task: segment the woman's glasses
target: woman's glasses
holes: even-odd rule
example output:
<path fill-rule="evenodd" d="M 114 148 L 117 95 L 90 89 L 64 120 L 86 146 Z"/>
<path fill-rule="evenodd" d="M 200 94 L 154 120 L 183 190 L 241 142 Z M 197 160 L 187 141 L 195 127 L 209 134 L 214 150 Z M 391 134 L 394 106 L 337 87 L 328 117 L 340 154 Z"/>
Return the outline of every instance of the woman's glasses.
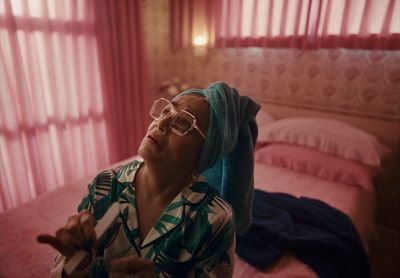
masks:
<path fill-rule="evenodd" d="M 205 140 L 207 138 L 197 125 L 197 118 L 192 114 L 189 111 L 183 110 L 176 111 L 172 103 L 168 100 L 164 98 L 159 99 L 154 101 L 153 105 L 150 111 L 150 116 L 155 120 L 160 120 L 166 117 L 171 116 L 172 118 L 170 122 L 170 127 L 173 132 L 178 135 L 183 136 L 193 129 L 196 129 Z"/>

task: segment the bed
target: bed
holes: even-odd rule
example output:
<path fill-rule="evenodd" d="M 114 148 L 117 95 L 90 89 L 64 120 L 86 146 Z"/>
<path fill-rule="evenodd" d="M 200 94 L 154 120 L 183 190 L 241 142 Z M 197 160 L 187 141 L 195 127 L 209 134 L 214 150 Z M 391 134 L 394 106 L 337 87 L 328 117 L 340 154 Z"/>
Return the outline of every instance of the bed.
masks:
<path fill-rule="evenodd" d="M 86 185 L 94 175 L 90 175 L 75 182 L 61 187 L 15 209 L 0 214 L 0 277 L 47 277 L 56 253 L 46 246 L 41 245 L 36 242 L 36 235 L 40 233 L 54 233 L 56 229 L 63 225 L 68 217 L 76 212 L 76 206 L 86 190 Z M 312 175 L 303 169 L 297 169 L 293 166 L 284 165 L 288 158 L 271 161 L 271 146 L 278 146 L 274 153 L 281 153 L 279 148 L 298 147 L 298 145 L 287 142 L 278 141 L 272 142 L 269 138 L 270 142 L 259 140 L 255 156 L 255 188 L 270 192 L 284 192 L 298 197 L 304 196 L 320 200 L 341 211 L 348 215 L 354 224 L 363 242 L 365 248 L 368 253 L 368 240 L 374 236 L 375 224 L 374 218 L 375 204 L 375 193 L 372 179 L 362 180 L 363 185 L 349 185 L 343 183 L 340 177 L 330 178 L 318 177 L 318 174 Z M 317 277 L 315 272 L 297 259 L 294 255 L 288 252 L 279 261 L 262 271 L 256 269 L 237 257 L 234 272 L 234 277 Z M 268 115 L 267 119 L 258 119 L 260 127 L 264 124 L 268 126 L 274 121 L 273 116 Z M 111 167 L 126 162 L 133 158 L 109 166 Z M 299 146 L 306 148 L 313 149 L 308 146 Z M 261 131 L 260 136 L 261 140 L 263 136 Z"/>
<path fill-rule="evenodd" d="M 255 153 L 255 188 L 265 191 L 286 193 L 298 197 L 307 197 L 319 200 L 344 213 L 351 219 L 361 239 L 367 255 L 370 251 L 369 243 L 376 235 L 375 213 L 376 209 L 376 194 L 374 177 L 385 170 L 381 162 L 391 160 L 390 155 L 398 146 L 399 131 L 397 123 L 368 118 L 361 118 L 348 115 L 327 113 L 277 105 L 266 103 L 257 117 L 259 128 L 259 136 Z M 286 252 L 278 261 L 261 271 L 250 265 L 237 256 L 234 277 L 318 277 L 315 271 L 299 260 L 290 252 Z M 375 152 L 375 158 L 358 157 L 355 153 L 338 150 L 343 143 L 345 148 L 355 148 L 359 145 L 367 149 L 357 151 Z M 323 144 L 327 141 L 331 144 L 330 148 Z M 392 134 L 388 134 L 387 130 L 393 130 Z M 273 131 L 267 130 L 272 126 Z M 277 126 L 277 118 L 280 122 Z M 391 150 L 384 146 L 389 146 Z"/>

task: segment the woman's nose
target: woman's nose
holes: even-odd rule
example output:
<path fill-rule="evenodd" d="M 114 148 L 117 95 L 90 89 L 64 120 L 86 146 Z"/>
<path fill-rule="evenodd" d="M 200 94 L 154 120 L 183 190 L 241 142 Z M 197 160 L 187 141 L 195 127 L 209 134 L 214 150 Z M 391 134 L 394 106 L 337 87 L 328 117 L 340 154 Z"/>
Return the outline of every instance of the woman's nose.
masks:
<path fill-rule="evenodd" d="M 157 121 L 156 125 L 157 127 L 163 134 L 167 134 L 168 130 L 169 131 L 171 119 L 172 119 L 172 115 L 168 115 L 168 116 L 162 118 Z"/>

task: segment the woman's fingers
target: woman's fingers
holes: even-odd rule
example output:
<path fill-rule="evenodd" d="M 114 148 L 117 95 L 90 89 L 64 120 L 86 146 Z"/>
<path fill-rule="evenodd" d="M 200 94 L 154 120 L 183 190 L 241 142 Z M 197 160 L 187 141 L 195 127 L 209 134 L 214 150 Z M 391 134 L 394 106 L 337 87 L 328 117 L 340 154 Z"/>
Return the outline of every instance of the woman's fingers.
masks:
<path fill-rule="evenodd" d="M 126 274 L 128 273 L 122 272 L 110 272 L 109 274 L 109 278 L 121 278 L 130 277 Z"/>
<path fill-rule="evenodd" d="M 125 278 L 129 277 L 134 278 L 154 278 L 158 277 L 154 274 L 156 273 L 145 271 L 141 271 L 133 273 L 123 272 L 110 272 L 108 277 L 111 278 Z"/>
<path fill-rule="evenodd" d="M 77 250 L 84 249 L 88 250 L 91 249 L 96 239 L 94 227 L 97 221 L 90 211 L 86 210 L 81 212 L 77 215 L 70 216 L 65 226 L 57 230 L 55 236 L 45 234 L 37 236 L 37 240 L 41 243 L 47 244 L 51 246 L 64 256 L 68 258 L 72 256 Z"/>
<path fill-rule="evenodd" d="M 111 269 L 110 273 L 117 275 L 122 273 L 123 274 L 137 274 L 141 273 L 145 277 L 153 277 L 154 271 L 154 265 L 152 261 L 150 260 L 141 258 L 137 256 L 133 255 L 134 256 L 126 257 L 122 258 L 113 260 L 111 264 Z M 139 276 L 137 277 L 141 277 L 143 276 Z"/>
<path fill-rule="evenodd" d="M 82 230 L 82 234 L 85 244 L 86 248 L 90 247 L 95 243 L 96 239 L 95 229 L 94 228 L 97 222 L 95 218 L 90 212 L 86 210 L 80 213 L 80 223 Z"/>
<path fill-rule="evenodd" d="M 50 235 L 44 234 L 36 236 L 39 243 L 47 244 L 51 246 L 55 249 L 61 254 L 62 254 L 66 257 L 69 257 L 73 255 L 74 251 L 66 246 L 57 238 Z"/>
<path fill-rule="evenodd" d="M 80 241 L 75 237 L 73 236 L 68 228 L 63 227 L 63 228 L 60 229 L 56 231 L 56 236 L 64 245 L 73 250 L 76 251 L 84 248 L 84 242 Z"/>
<path fill-rule="evenodd" d="M 71 235 L 77 239 L 78 241 L 83 242 L 85 241 L 85 239 L 83 235 L 83 230 L 80 222 L 80 218 L 79 215 L 72 215 L 74 216 L 70 216 L 67 221 L 67 229 Z"/>
<path fill-rule="evenodd" d="M 143 267 L 143 263 L 138 256 L 132 255 L 134 256 L 125 257 L 113 260 L 111 264 L 111 270 L 113 271 L 128 272 L 132 271 L 136 271 Z"/>

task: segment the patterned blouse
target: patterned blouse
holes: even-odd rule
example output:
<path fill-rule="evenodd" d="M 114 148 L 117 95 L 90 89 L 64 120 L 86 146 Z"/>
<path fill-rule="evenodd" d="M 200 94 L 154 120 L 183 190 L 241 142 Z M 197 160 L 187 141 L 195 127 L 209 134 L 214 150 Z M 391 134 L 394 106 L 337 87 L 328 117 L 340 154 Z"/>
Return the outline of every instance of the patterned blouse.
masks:
<path fill-rule="evenodd" d="M 120 215 L 117 220 L 122 224 L 116 230 L 110 230 L 96 251 L 96 256 L 91 272 L 93 277 L 108 277 L 107 271 L 112 260 L 134 254 L 153 261 L 155 266 L 157 277 L 231 277 L 233 270 L 235 246 L 234 223 L 232 210 L 229 204 L 221 198 L 217 191 L 206 183 L 198 181 L 182 190 L 168 206 L 151 229 L 141 244 L 139 238 L 138 218 L 136 209 L 134 177 L 142 162 L 135 160 L 127 164 L 102 172 L 96 176 L 88 186 L 88 193 L 79 205 L 78 211 L 89 208 L 97 219 L 101 218 L 113 202 L 119 201 L 120 207 Z M 58 258 L 52 271 L 53 277 L 61 276 L 62 268 L 64 264 L 63 259 Z M 117 238 L 110 244 L 110 240 L 117 231 Z"/>

